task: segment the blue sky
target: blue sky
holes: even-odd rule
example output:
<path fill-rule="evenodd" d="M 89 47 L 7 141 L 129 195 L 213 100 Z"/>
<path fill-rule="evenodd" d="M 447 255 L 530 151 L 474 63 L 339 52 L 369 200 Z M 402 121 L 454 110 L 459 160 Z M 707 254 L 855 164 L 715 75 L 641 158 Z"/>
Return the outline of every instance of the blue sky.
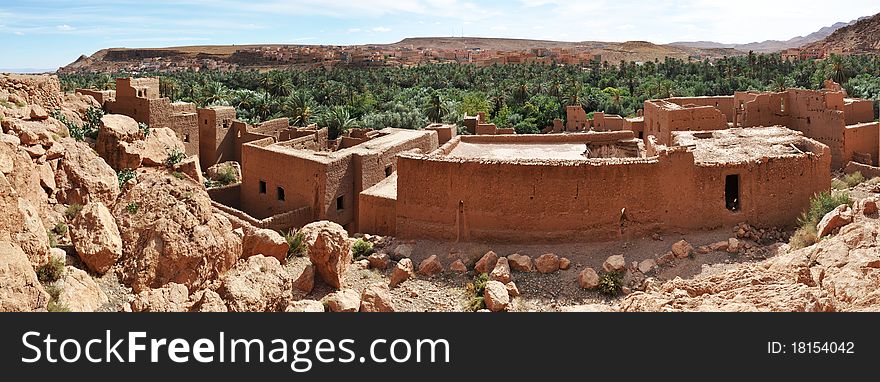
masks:
<path fill-rule="evenodd" d="M 575 41 L 593 40 L 608 41 L 644 40 L 661 43 L 685 40 L 706 40 L 741 43 L 771 39 L 785 39 L 810 33 L 824 26 L 880 12 L 880 2 L 873 0 L 812 1 L 808 0 L 599 0 L 589 1 L 567 0 L 356 0 L 241 1 L 237 0 L 118 0 L 114 1 L 0 0 L 0 68 L 56 68 L 72 62 L 81 54 L 89 55 L 106 47 L 154 47 L 215 44 L 280 43 L 297 44 L 342 44 L 387 43 L 414 36 L 458 36 L 505 37 Z"/>

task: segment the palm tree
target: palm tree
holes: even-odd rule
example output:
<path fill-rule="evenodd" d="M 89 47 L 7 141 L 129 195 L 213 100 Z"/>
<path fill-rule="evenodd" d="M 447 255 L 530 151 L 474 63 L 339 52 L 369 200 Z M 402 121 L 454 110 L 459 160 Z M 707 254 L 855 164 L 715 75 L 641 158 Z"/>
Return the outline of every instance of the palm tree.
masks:
<path fill-rule="evenodd" d="M 357 127 L 358 124 L 356 120 L 350 117 L 349 111 L 344 106 L 332 106 L 322 115 L 321 122 L 321 126 L 328 127 L 330 138 L 334 139 L 349 129 Z"/>
<path fill-rule="evenodd" d="M 311 105 L 312 101 L 310 96 L 304 92 L 296 92 L 288 97 L 286 105 L 292 123 L 297 126 L 306 126 L 311 122 L 312 114 L 312 110 Z"/>
<path fill-rule="evenodd" d="M 430 121 L 437 123 L 442 122 L 443 118 L 449 113 L 448 104 L 439 93 L 434 92 L 423 107 L 425 113 Z"/>

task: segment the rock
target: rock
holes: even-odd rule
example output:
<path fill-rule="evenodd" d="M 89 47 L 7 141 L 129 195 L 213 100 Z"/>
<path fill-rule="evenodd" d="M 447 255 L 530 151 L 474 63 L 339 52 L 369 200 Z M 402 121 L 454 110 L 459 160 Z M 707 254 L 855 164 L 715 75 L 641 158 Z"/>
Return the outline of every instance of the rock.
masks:
<path fill-rule="evenodd" d="M 66 264 L 67 262 L 67 253 L 63 249 L 55 247 L 53 247 L 52 249 L 51 247 L 49 254 L 50 260 L 56 260 Z"/>
<path fill-rule="evenodd" d="M 549 254 L 544 254 L 535 259 L 535 266 L 538 272 L 543 273 L 552 273 L 558 271 L 560 267 L 560 262 L 558 256 L 552 253 L 547 253 Z"/>
<path fill-rule="evenodd" d="M 680 240 L 672 245 L 672 251 L 676 258 L 685 258 L 690 256 L 693 252 L 693 248 L 688 242 L 684 240 Z"/>
<path fill-rule="evenodd" d="M 333 288 L 340 289 L 345 285 L 344 277 L 348 264 L 352 262 L 351 247 L 347 232 L 337 223 L 326 221 L 319 221 L 304 226 L 300 231 L 303 235 L 303 240 L 312 263 L 319 278 Z"/>
<path fill-rule="evenodd" d="M 511 282 L 506 283 L 505 286 L 510 297 L 515 297 L 520 296 L 520 293 L 515 283 L 511 281 Z"/>
<path fill-rule="evenodd" d="M 657 267 L 657 265 L 654 259 L 647 259 L 645 260 L 644 260 L 638 264 L 638 269 L 641 273 L 646 274 L 650 272 L 655 268 Z"/>
<path fill-rule="evenodd" d="M 508 261 L 511 269 L 515 271 L 524 272 L 531 272 L 533 269 L 533 264 L 532 260 L 529 256 L 525 255 L 515 254 L 507 256 Z"/>
<path fill-rule="evenodd" d="M 656 262 L 659 266 L 664 265 L 672 262 L 676 259 L 675 258 L 674 254 L 670 251 L 662 255 L 656 259 Z"/>
<path fill-rule="evenodd" d="M 709 249 L 712 251 L 727 251 L 729 245 L 729 241 L 718 241 L 720 242 L 713 243 L 709 245 Z"/>
<path fill-rule="evenodd" d="M 0 172 L 0 223 L 0 241 L 13 243 L 26 254 L 32 265 L 39 266 L 48 262 L 49 244 L 49 239 L 38 212 L 28 200 L 19 196 L 18 192 L 13 188 L 4 175 Z"/>
<path fill-rule="evenodd" d="M 418 273 L 423 276 L 428 277 L 432 277 L 437 275 L 443 272 L 443 267 L 441 263 L 436 255 L 433 255 L 423 260 L 419 265 Z"/>
<path fill-rule="evenodd" d="M 570 268 L 571 262 L 568 258 L 562 257 L 560 260 L 559 269 L 562 270 L 566 270 Z"/>
<path fill-rule="evenodd" d="M 225 177 L 231 174 L 234 178 L 234 183 L 239 183 L 242 178 L 242 172 L 239 163 L 234 161 L 228 161 L 222 163 L 216 164 L 207 168 L 206 173 L 208 178 L 214 181 L 220 181 L 221 177 Z"/>
<path fill-rule="evenodd" d="M 593 304 L 585 304 L 569 306 L 562 307 L 559 311 L 564 312 L 591 313 L 596 313 L 617 312 L 617 310 L 613 307 L 606 304 L 598 303 Z"/>
<path fill-rule="evenodd" d="M 493 312 L 497 312 L 507 310 L 510 300 L 507 288 L 504 283 L 492 280 L 487 282 L 484 291 L 484 301 L 487 309 Z"/>
<path fill-rule="evenodd" d="M 823 237 L 829 235 L 836 229 L 852 223 L 853 219 L 853 213 L 848 205 L 841 205 L 825 215 L 817 225 L 817 237 Z"/>
<path fill-rule="evenodd" d="M 740 243 L 738 239 L 734 238 L 729 238 L 727 244 L 727 252 L 730 253 L 738 253 L 740 249 Z"/>
<path fill-rule="evenodd" d="M 193 291 L 198 290 L 206 281 L 213 280 L 234 266 L 241 253 L 241 238 L 233 232 L 232 224 L 223 216 L 214 214 L 210 199 L 203 187 L 186 178 L 178 179 L 165 170 L 150 170 L 139 173 L 137 182 L 121 196 L 112 210 L 123 242 L 123 256 L 120 262 L 123 282 L 131 286 L 135 292 L 150 288 L 156 288 L 171 282 L 183 284 Z"/>
<path fill-rule="evenodd" d="M 387 268 L 389 264 L 390 258 L 386 253 L 371 253 L 367 258 L 370 264 L 370 268 L 383 270 Z"/>
<path fill-rule="evenodd" d="M 18 247 L 9 242 L 4 241 L 0 243 L 0 312 L 16 312 L 45 311 L 50 297 L 38 280 L 35 272 L 26 254 Z"/>
<path fill-rule="evenodd" d="M 459 274 L 462 274 L 467 273 L 468 269 L 464 263 L 461 259 L 458 259 L 452 263 L 449 268 L 449 270 Z"/>
<path fill-rule="evenodd" d="M 93 271 L 99 274 L 105 274 L 122 256 L 122 240 L 120 236 L 119 229 L 109 209 L 100 202 L 94 202 L 83 206 L 82 210 L 77 214 L 70 226 L 70 237 L 80 259 Z"/>
<path fill-rule="evenodd" d="M 334 312 L 358 312 L 361 304 L 360 295 L 358 292 L 352 289 L 342 289 L 326 296 L 322 301 L 329 311 Z"/>
<path fill-rule="evenodd" d="M 859 200 L 856 204 L 856 211 L 861 214 L 869 217 L 874 215 L 878 213 L 878 197 L 869 197 L 864 199 Z"/>
<path fill-rule="evenodd" d="M 390 287 L 394 287 L 407 280 L 413 275 L 413 265 L 411 259 L 405 258 L 398 262 L 393 271 L 391 276 L 390 283 Z"/>
<path fill-rule="evenodd" d="M 269 257 L 275 258 L 283 264 L 287 262 L 287 257 L 289 249 L 289 245 L 284 237 L 276 231 L 268 229 L 246 230 L 242 242 L 242 257 L 246 258 L 251 256 L 260 254 Z"/>
<path fill-rule="evenodd" d="M 29 114 L 30 120 L 45 120 L 49 118 L 47 111 L 41 106 L 36 104 L 30 106 Z"/>
<path fill-rule="evenodd" d="M 131 305 L 132 312 L 184 312 L 189 311 L 188 292 L 186 285 L 175 283 L 170 283 L 161 288 L 155 289 L 146 289 L 137 294 Z"/>
<path fill-rule="evenodd" d="M 498 256 L 493 251 L 489 251 L 480 258 L 476 263 L 474 268 L 477 274 L 489 273 L 493 270 L 498 260 Z"/>
<path fill-rule="evenodd" d="M 38 145 L 35 145 L 31 146 L 24 146 L 23 148 L 26 153 L 28 153 L 31 158 L 38 158 L 42 157 L 46 155 L 46 149 L 42 147 L 44 146 Z"/>
<path fill-rule="evenodd" d="M 60 279 L 56 285 L 60 291 L 58 299 L 58 303 L 73 312 L 93 312 L 98 311 L 101 307 L 110 302 L 107 296 L 101 289 L 93 279 L 84 271 L 71 266 L 66 266 L 64 276 Z"/>
<path fill-rule="evenodd" d="M 708 254 L 712 252 L 712 251 L 709 246 L 707 246 L 703 245 L 705 246 L 700 246 L 694 251 L 699 254 Z"/>
<path fill-rule="evenodd" d="M 205 180 L 202 174 L 198 156 L 194 155 L 186 158 L 182 160 L 173 167 L 174 171 L 181 173 L 189 177 L 196 182 L 203 185 L 205 184 Z"/>
<path fill-rule="evenodd" d="M 84 205 L 93 202 L 100 202 L 111 208 L 115 203 L 120 191 L 116 172 L 85 143 L 77 142 L 72 139 L 64 139 L 64 146 L 65 150 L 63 158 L 59 161 L 58 169 L 56 173 L 56 182 L 58 190 L 57 197 L 60 202 L 71 205 L 75 204 Z"/>
<path fill-rule="evenodd" d="M 394 312 L 393 300 L 391 296 L 389 288 L 383 285 L 372 285 L 364 290 L 361 296 L 360 311 L 363 312 Z"/>
<path fill-rule="evenodd" d="M 314 286 L 314 279 L 315 271 L 313 265 L 309 264 L 304 267 L 302 272 L 293 282 L 293 286 L 298 290 L 304 293 L 309 293 L 313 290 Z"/>
<path fill-rule="evenodd" d="M 603 263 L 603 270 L 606 272 L 615 272 L 624 271 L 626 268 L 626 261 L 623 255 L 614 255 L 607 258 Z"/>
<path fill-rule="evenodd" d="M 496 263 L 496 265 L 489 275 L 489 279 L 497 281 L 507 284 L 511 280 L 510 269 L 507 258 L 501 256 Z"/>
<path fill-rule="evenodd" d="M 414 246 L 410 244 L 400 244 L 395 247 L 392 253 L 392 259 L 396 261 L 400 261 L 402 259 L 411 257 L 412 253 L 414 249 Z"/>
<path fill-rule="evenodd" d="M 581 288 L 592 290 L 597 288 L 599 284 L 599 277 L 596 271 L 592 268 L 588 267 L 581 271 L 578 278 L 578 283 Z"/>
<path fill-rule="evenodd" d="M 228 309 L 225 303 L 218 293 L 211 290 L 201 290 L 194 293 L 189 299 L 191 306 L 190 311 L 197 312 L 227 312 Z"/>
<path fill-rule="evenodd" d="M 54 195 L 57 185 L 54 172 L 49 162 L 46 162 L 42 164 L 37 166 L 38 172 L 39 172 L 40 184 L 48 195 Z"/>
<path fill-rule="evenodd" d="M 319 301 L 311 300 L 301 300 L 292 302 L 286 309 L 285 312 L 325 312 L 325 308 L 323 304 Z"/>
<path fill-rule="evenodd" d="M 218 294 L 225 300 L 229 311 L 236 312 L 263 312 L 280 311 L 286 308 L 292 300 L 291 292 L 292 282 L 289 275 L 275 258 L 256 255 L 239 262 L 235 267 L 220 278 L 221 284 Z"/>
<path fill-rule="evenodd" d="M 365 259 L 364 259 L 359 260 L 354 262 L 355 268 L 361 270 L 365 270 L 369 269 L 369 260 Z"/>
<path fill-rule="evenodd" d="M 140 130 L 136 121 L 128 116 L 110 114 L 102 117 L 95 148 L 99 155 L 106 160 L 108 164 L 116 170 L 128 169 L 136 169 L 142 166 L 154 167 L 163 166 L 171 153 L 184 153 L 185 149 L 182 142 L 178 139 L 173 130 L 165 127 L 151 128 L 149 135 L 145 136 Z"/>

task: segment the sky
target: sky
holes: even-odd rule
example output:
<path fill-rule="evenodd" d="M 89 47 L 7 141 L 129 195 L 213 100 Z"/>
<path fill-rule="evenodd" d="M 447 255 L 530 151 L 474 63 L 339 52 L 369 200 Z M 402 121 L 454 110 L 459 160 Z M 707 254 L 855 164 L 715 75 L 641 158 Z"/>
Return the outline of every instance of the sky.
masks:
<path fill-rule="evenodd" d="M 43 69 L 53 70 L 104 48 L 277 43 L 282 44 L 327 44 L 340 45 L 395 42 L 407 37 L 452 36 L 500 37 L 572 41 L 617 41 L 644 40 L 656 43 L 705 40 L 727 43 L 743 43 L 773 39 L 786 40 L 795 36 L 808 34 L 837 22 L 880 13 L 880 0 L 815 1 L 811 0 L 565 0 L 288 0 L 117 0 L 105 1 L 83 0 L 0 0 L 0 70 Z"/>

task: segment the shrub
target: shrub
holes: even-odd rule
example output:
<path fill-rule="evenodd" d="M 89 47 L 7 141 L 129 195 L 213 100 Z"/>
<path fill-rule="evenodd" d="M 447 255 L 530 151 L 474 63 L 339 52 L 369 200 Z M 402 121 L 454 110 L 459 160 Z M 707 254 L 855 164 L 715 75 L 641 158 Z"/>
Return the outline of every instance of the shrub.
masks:
<path fill-rule="evenodd" d="M 131 214 L 135 214 L 138 212 L 139 208 L 139 207 L 138 203 L 134 202 L 132 202 L 125 206 L 125 211 Z"/>
<path fill-rule="evenodd" d="M 138 122 L 138 127 L 142 134 L 145 138 L 149 136 L 150 134 L 150 126 L 147 124 L 142 122 Z"/>
<path fill-rule="evenodd" d="M 82 210 L 83 206 L 79 204 L 72 204 L 67 207 L 64 214 L 65 216 L 68 220 L 73 220 L 79 213 Z"/>
<path fill-rule="evenodd" d="M 47 305 L 47 312 L 70 312 L 69 308 L 57 301 L 59 298 L 62 291 L 59 287 L 53 285 L 46 287 L 46 291 L 50 296 L 50 300 Z"/>
<path fill-rule="evenodd" d="M 476 311 L 486 308 L 484 298 L 485 287 L 489 280 L 488 274 L 484 273 L 476 275 L 473 282 L 467 285 L 468 294 L 471 296 L 467 306 L 469 310 Z"/>
<path fill-rule="evenodd" d="M 68 230 L 68 228 L 67 224 L 63 223 L 58 223 L 53 227 L 52 231 L 56 234 L 60 236 L 62 236 L 66 234 Z"/>
<path fill-rule="evenodd" d="M 47 233 L 48 241 L 50 248 L 54 248 L 58 246 L 57 234 L 52 230 L 47 230 L 46 233 Z"/>
<path fill-rule="evenodd" d="M 357 259 L 363 257 L 367 256 L 371 254 L 373 250 L 373 244 L 362 239 L 358 239 L 352 246 L 352 250 L 353 258 Z"/>
<path fill-rule="evenodd" d="M 304 240 L 304 235 L 300 230 L 292 229 L 283 234 L 285 239 L 289 246 L 287 257 L 288 258 L 295 256 L 301 256 L 305 254 L 306 250 Z"/>
<path fill-rule="evenodd" d="M 230 166 L 226 166 L 219 172 L 217 178 L 216 182 L 224 186 L 238 182 L 238 179 L 234 167 Z"/>
<path fill-rule="evenodd" d="M 169 151 L 166 160 L 166 164 L 168 167 L 172 167 L 176 165 L 181 162 L 185 158 L 185 154 L 176 148 Z"/>
<path fill-rule="evenodd" d="M 789 244 L 792 249 L 799 249 L 814 244 L 818 241 L 817 225 L 825 215 L 841 205 L 852 205 L 852 201 L 849 194 L 845 192 L 823 192 L 814 196 L 810 202 L 810 208 L 802 214 L 798 221 L 800 228 L 790 237 Z"/>
<path fill-rule="evenodd" d="M 865 177 L 859 172 L 856 172 L 846 175 L 841 178 L 832 180 L 832 188 L 838 190 L 843 190 L 847 189 L 852 188 L 866 181 Z"/>
<path fill-rule="evenodd" d="M 56 257 L 52 257 L 48 263 L 38 268 L 36 273 L 39 280 L 44 283 L 51 283 L 56 281 L 61 278 L 63 274 L 65 265 L 63 260 Z"/>
<path fill-rule="evenodd" d="M 620 294 L 622 290 L 623 284 L 623 275 L 619 272 L 605 272 L 600 276 L 598 288 L 599 292 L 608 296 L 616 296 Z"/>
<path fill-rule="evenodd" d="M 117 176 L 120 189 L 130 180 L 136 179 L 136 173 L 133 169 L 126 168 L 117 173 Z"/>
<path fill-rule="evenodd" d="M 184 174 L 181 172 L 176 171 L 171 174 L 177 179 L 182 180 L 185 178 L 185 174 Z"/>

